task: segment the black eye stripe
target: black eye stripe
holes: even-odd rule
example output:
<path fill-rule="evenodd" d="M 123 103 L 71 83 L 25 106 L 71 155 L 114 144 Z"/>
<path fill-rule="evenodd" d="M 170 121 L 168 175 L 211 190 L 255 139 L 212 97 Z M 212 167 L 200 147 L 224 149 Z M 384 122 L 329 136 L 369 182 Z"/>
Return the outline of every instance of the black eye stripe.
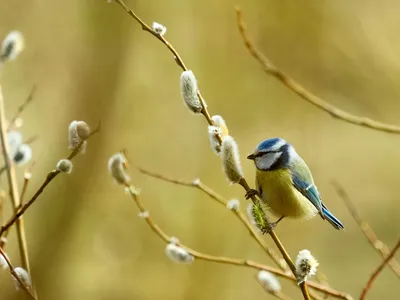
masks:
<path fill-rule="evenodd" d="M 255 157 L 259 157 L 265 155 L 265 154 L 274 153 L 279 153 L 283 151 L 276 150 L 274 151 L 269 151 L 259 152 L 259 153 L 255 155 Z"/>

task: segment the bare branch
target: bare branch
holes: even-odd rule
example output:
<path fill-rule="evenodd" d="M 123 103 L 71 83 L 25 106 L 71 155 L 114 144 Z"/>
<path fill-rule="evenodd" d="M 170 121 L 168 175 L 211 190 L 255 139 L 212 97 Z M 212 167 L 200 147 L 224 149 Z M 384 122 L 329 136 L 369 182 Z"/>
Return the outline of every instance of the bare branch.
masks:
<path fill-rule="evenodd" d="M 249 260 L 218 256 L 215 256 L 203 253 L 188 247 L 179 242 L 175 244 L 184 249 L 193 256 L 198 259 L 217 263 L 234 265 L 260 270 L 265 270 L 283 278 L 289 279 L 297 283 L 297 279 L 291 274 L 282 270 L 265 265 Z M 170 243 L 171 237 L 156 224 L 148 212 L 140 198 L 138 191 L 135 187 L 128 185 L 126 187 L 130 195 L 141 213 L 147 217 L 143 217 L 153 232 L 157 234 L 165 243 Z M 311 288 L 323 292 L 340 299 L 353 300 L 353 298 L 349 295 L 335 290 L 329 287 L 307 280 L 306 285 Z"/>
<path fill-rule="evenodd" d="M 243 19 L 242 13 L 239 7 L 236 7 L 237 21 L 237 25 L 245 46 L 252 57 L 256 59 L 263 68 L 266 73 L 274 77 L 299 96 L 316 107 L 328 113 L 333 117 L 355 125 L 357 125 L 379 131 L 396 134 L 400 134 L 400 126 L 393 125 L 384 123 L 370 119 L 371 118 L 356 116 L 340 109 L 318 97 L 307 90 L 303 86 L 274 65 L 271 61 L 256 48 L 254 44 L 248 36 L 246 29 L 246 25 Z"/>
<path fill-rule="evenodd" d="M 15 214 L 20 204 L 19 192 L 18 188 L 15 169 L 14 165 L 9 155 L 10 151 L 7 136 L 6 121 L 4 101 L 3 94 L 0 86 L 0 141 L 5 164 L 9 188 L 10 190 L 10 197 Z M 23 220 L 22 218 L 17 220 L 16 229 L 17 227 L 17 236 L 18 240 L 21 259 L 23 268 L 30 273 L 30 268 L 27 245 Z"/>
<path fill-rule="evenodd" d="M 35 201 L 41 194 L 43 191 L 47 186 L 57 175 L 61 173 L 62 172 L 56 169 L 54 170 L 53 170 L 47 175 L 45 180 L 40 187 L 29 201 L 22 206 L 15 214 L 5 225 L 1 227 L 0 232 L 0 237 L 7 231 L 9 227 L 11 227 L 14 223 L 18 221 L 25 212 Z M 71 153 L 67 158 L 68 160 L 72 160 L 81 150 L 82 145 L 83 145 L 86 140 L 85 141 L 81 141 L 79 144 Z M 91 136 L 99 132 L 100 128 L 100 124 L 96 129 L 91 132 L 90 136 Z"/>
<path fill-rule="evenodd" d="M 371 276 L 368 281 L 362 292 L 361 297 L 360 295 L 360 300 L 364 300 L 374 281 L 378 276 L 381 272 L 385 266 L 394 256 L 396 252 L 400 247 L 400 240 L 399 240 L 396 245 L 389 254 L 386 259 L 382 262 Z"/>
<path fill-rule="evenodd" d="M 346 206 L 353 218 L 372 246 L 377 252 L 381 254 L 384 259 L 388 258 L 390 251 L 386 244 L 379 240 L 377 236 L 373 230 L 370 226 L 367 221 L 364 220 L 360 214 L 349 196 L 345 190 L 338 182 L 334 181 L 332 184 L 340 198 L 343 200 Z M 388 264 L 394 273 L 400 278 L 400 265 L 397 260 L 393 258 L 393 259 L 389 260 Z"/>
<path fill-rule="evenodd" d="M 151 29 L 147 24 L 136 15 L 136 13 L 126 6 L 126 4 L 121 0 L 113 0 L 118 4 L 132 17 L 142 26 L 142 29 L 148 32 L 159 40 L 173 53 L 175 61 L 184 71 L 188 70 L 181 57 L 175 49 L 162 35 L 158 34 Z M 293 262 L 283 245 L 274 231 L 270 229 L 269 234 L 278 248 L 291 270 L 294 276 L 296 273 L 296 269 Z M 210 116 L 210 114 L 206 107 L 205 102 L 199 90 L 197 93 L 202 106 L 201 112 L 207 121 L 208 125 L 214 125 L 214 123 Z M 311 300 L 305 282 L 299 284 L 302 293 L 305 300 Z M 246 192 L 250 191 L 250 187 L 244 178 L 242 178 L 239 183 L 245 190 Z M 259 206 L 258 199 L 254 196 L 252 196 L 251 199 L 256 206 Z M 222 143 L 222 138 L 218 133 L 216 136 L 219 142 Z"/>
<path fill-rule="evenodd" d="M 24 283 L 15 271 L 9 259 L 1 247 L 0 248 L 0 256 L 1 254 L 4 258 L 9 268 L 11 274 L 18 282 L 22 288 L 32 299 L 36 300 L 36 298 L 29 287 Z M 29 271 L 28 273 L 30 274 Z"/>
<path fill-rule="evenodd" d="M 292 299 L 281 292 L 278 292 L 274 293 L 269 293 L 272 295 L 276 298 L 282 300 L 292 300 Z"/>
<path fill-rule="evenodd" d="M 222 196 L 206 185 L 198 179 L 191 182 L 182 180 L 174 179 L 168 177 L 161 174 L 155 173 L 139 167 L 136 167 L 140 172 L 151 177 L 155 178 L 178 185 L 195 188 L 198 189 L 206 194 L 212 199 L 226 207 L 228 201 Z M 264 250 L 282 270 L 286 271 L 290 271 L 287 264 L 274 250 L 270 248 L 258 233 L 253 226 L 246 217 L 240 210 L 231 210 L 237 217 L 248 229 L 250 233 L 257 242 Z"/>
<path fill-rule="evenodd" d="M 18 118 L 30 103 L 33 99 L 34 95 L 36 91 L 36 86 L 34 85 L 31 90 L 30 93 L 26 99 L 18 108 L 16 113 L 10 122 L 8 126 L 8 127 L 7 131 L 11 130 L 15 124 L 15 123 Z"/>
<path fill-rule="evenodd" d="M 30 166 L 24 173 L 24 181 L 21 193 L 20 200 L 20 204 L 17 210 L 21 209 L 23 202 L 24 197 L 26 192 L 29 181 L 31 177 L 31 170 L 35 163 L 34 161 Z M 6 244 L 8 235 L 10 230 L 10 226 L 1 236 L 0 243 L 0 248 L 2 248 L 4 249 Z"/>

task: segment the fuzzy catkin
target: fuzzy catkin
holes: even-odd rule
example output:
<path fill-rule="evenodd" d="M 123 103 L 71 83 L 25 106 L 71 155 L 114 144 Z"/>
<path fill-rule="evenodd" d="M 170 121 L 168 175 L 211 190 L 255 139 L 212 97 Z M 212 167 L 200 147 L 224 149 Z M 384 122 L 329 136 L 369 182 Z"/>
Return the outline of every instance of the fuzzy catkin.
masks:
<path fill-rule="evenodd" d="M 20 280 L 29 288 L 33 285 L 32 284 L 31 278 L 28 272 L 24 269 L 20 267 L 15 267 L 14 270 Z M 16 290 L 17 289 L 18 291 L 21 287 L 19 282 L 15 279 Z"/>
<path fill-rule="evenodd" d="M 249 203 L 247 210 L 248 217 L 251 223 L 256 227 L 259 232 L 262 232 L 267 225 L 265 217 L 265 212 L 258 206 L 254 205 L 254 203 Z"/>
<path fill-rule="evenodd" d="M 7 137 L 8 143 L 10 150 L 10 156 L 13 157 L 14 157 L 18 149 L 22 144 L 23 142 L 23 138 L 22 134 L 18 131 L 16 131 L 12 130 L 7 133 Z"/>
<path fill-rule="evenodd" d="M 165 252 L 168 258 L 173 261 L 179 263 L 190 264 L 194 261 L 194 257 L 184 249 L 178 246 L 173 243 L 171 243 L 166 246 Z"/>
<path fill-rule="evenodd" d="M 62 159 L 57 163 L 56 168 L 61 172 L 63 172 L 68 174 L 72 172 L 73 166 L 73 162 L 67 159 Z"/>
<path fill-rule="evenodd" d="M 70 123 L 68 130 L 69 149 L 74 149 L 79 146 L 80 143 L 83 142 L 81 148 L 81 152 L 84 153 L 86 148 L 86 140 L 90 135 L 90 128 L 86 122 L 82 121 L 77 121 L 75 120 Z"/>
<path fill-rule="evenodd" d="M 240 206 L 240 201 L 237 199 L 232 199 L 228 201 L 226 207 L 227 205 L 227 208 L 234 211 L 238 211 Z"/>
<path fill-rule="evenodd" d="M 227 178 L 231 184 L 239 182 L 244 176 L 241 165 L 239 151 L 238 146 L 234 139 L 230 135 L 223 138 L 221 150 L 221 156 L 223 167 L 224 172 Z"/>
<path fill-rule="evenodd" d="M 220 115 L 215 115 L 211 118 L 214 124 L 214 126 L 218 127 L 220 130 L 220 134 L 223 136 L 221 137 L 228 136 L 229 134 L 229 130 L 225 121 Z"/>
<path fill-rule="evenodd" d="M 257 279 L 260 284 L 264 289 L 266 291 L 273 294 L 278 292 L 281 290 L 281 286 L 277 278 L 271 273 L 267 271 L 263 270 L 261 270 L 257 275 Z"/>
<path fill-rule="evenodd" d="M 307 281 L 308 277 L 309 277 L 316 274 L 317 268 L 319 264 L 317 260 L 314 257 L 309 250 L 305 249 L 299 252 L 296 258 L 295 264 L 298 282 L 300 283 L 306 281 Z"/>
<path fill-rule="evenodd" d="M 197 94 L 198 90 L 197 81 L 192 71 L 189 70 L 187 71 L 182 72 L 180 79 L 180 89 L 182 98 L 185 104 L 188 108 L 191 111 L 196 114 L 197 114 L 201 113 L 203 107 L 199 99 Z"/>
<path fill-rule="evenodd" d="M 13 155 L 13 160 L 17 166 L 22 166 L 26 164 L 31 161 L 32 157 L 32 149 L 29 145 L 25 144 L 21 144 L 23 145 L 20 145 Z"/>
<path fill-rule="evenodd" d="M 161 36 L 162 36 L 166 33 L 167 29 L 166 27 L 161 24 L 157 22 L 153 22 L 152 27 L 152 29 L 153 31 Z"/>
<path fill-rule="evenodd" d="M 2 42 L 1 47 L 1 49 L 0 60 L 4 61 L 16 59 L 19 54 L 21 53 L 24 48 L 24 39 L 22 34 L 18 31 L 11 31 Z"/>
<path fill-rule="evenodd" d="M 126 173 L 126 169 L 127 161 L 125 157 L 122 153 L 117 153 L 110 157 L 109 161 L 108 162 L 108 169 L 111 175 L 117 183 L 128 186 L 130 184 L 131 180 L 130 176 Z"/>
<path fill-rule="evenodd" d="M 5 258 L 1 253 L 0 255 L 0 268 L 4 270 L 8 268 L 8 266 L 7 262 Z"/>
<path fill-rule="evenodd" d="M 221 132 L 220 128 L 219 128 L 216 126 L 208 126 L 208 133 L 210 144 L 211 147 L 215 154 L 219 155 L 221 151 L 221 144 L 218 139 L 218 136 Z"/>

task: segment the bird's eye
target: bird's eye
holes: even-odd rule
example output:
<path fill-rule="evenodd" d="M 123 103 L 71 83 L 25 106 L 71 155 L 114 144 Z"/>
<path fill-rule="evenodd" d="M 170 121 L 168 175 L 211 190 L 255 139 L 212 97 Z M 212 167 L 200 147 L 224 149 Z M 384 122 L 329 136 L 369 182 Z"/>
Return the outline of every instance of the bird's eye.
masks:
<path fill-rule="evenodd" d="M 271 154 L 278 153 L 281 151 L 276 150 L 278 151 L 268 151 L 260 152 L 255 156 L 257 157 L 266 155 Z"/>
<path fill-rule="evenodd" d="M 256 157 L 260 157 L 265 155 L 269 153 L 270 152 L 260 152 L 255 155 Z"/>

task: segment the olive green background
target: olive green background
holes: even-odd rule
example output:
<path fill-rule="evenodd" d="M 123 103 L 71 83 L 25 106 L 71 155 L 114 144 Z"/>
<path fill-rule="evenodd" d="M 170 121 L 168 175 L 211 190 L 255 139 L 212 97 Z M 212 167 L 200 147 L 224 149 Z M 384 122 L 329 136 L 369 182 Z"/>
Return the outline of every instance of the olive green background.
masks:
<path fill-rule="evenodd" d="M 106 170 L 109 156 L 126 147 L 132 163 L 173 177 L 191 180 L 197 177 L 228 198 L 239 198 L 243 209 L 247 206 L 241 186 L 229 186 L 221 171 L 220 161 L 210 150 L 205 119 L 188 112 L 180 97 L 179 86 L 180 70 L 164 46 L 146 32 L 117 5 L 97 0 L 20 0 L 4 1 L 0 3 L 0 37 L 15 29 L 20 30 L 26 38 L 26 49 L 17 60 L 6 65 L 1 78 L 8 116 L 11 116 L 35 83 L 38 89 L 34 101 L 24 113 L 23 136 L 40 135 L 33 145 L 35 164 L 27 195 L 32 195 L 59 159 L 68 155 L 67 128 L 71 120 L 85 120 L 94 127 L 101 119 L 102 131 L 90 140 L 86 154 L 75 158 L 73 174 L 58 176 L 26 214 L 25 221 L 34 280 L 41 300 L 54 299 L 136 299 L 219 299 L 273 299 L 255 282 L 255 270 L 200 261 L 188 266 L 171 263 L 164 254 L 165 245 L 138 216 L 138 210 L 121 187 L 114 183 Z M 331 180 L 337 180 L 344 186 L 361 212 L 383 241 L 391 248 L 398 238 L 399 224 L 400 136 L 370 130 L 337 120 L 301 99 L 275 79 L 265 74 L 244 48 L 236 27 L 234 5 L 241 5 L 251 35 L 258 46 L 272 61 L 314 93 L 346 111 L 399 125 L 400 36 L 399 1 L 328 1 L 246 0 L 162 1 L 156 0 L 126 1 L 148 23 L 156 21 L 168 26 L 166 38 L 176 47 L 188 66 L 195 73 L 211 114 L 222 114 L 241 149 L 244 172 L 249 182 L 253 183 L 254 167 L 245 157 L 263 139 L 279 136 L 291 142 L 310 166 L 326 205 L 346 226 L 345 232 L 338 232 L 319 218 L 306 222 L 287 220 L 280 224 L 276 231 L 292 257 L 305 247 L 314 254 L 332 286 L 357 297 L 372 272 L 382 260 L 365 238 L 331 185 Z M 206 253 L 254 260 L 272 265 L 271 261 L 249 236 L 248 232 L 231 213 L 196 190 L 177 186 L 146 177 L 131 168 L 130 172 L 151 215 L 162 228 L 189 246 Z M 398 279 L 387 267 L 374 284 L 368 299 L 395 299 L 400 291 Z M 0 274 L 0 299 L 25 299 L 25 294 L 16 292 L 9 274 L 4 270 Z M 14 230 L 5 249 L 16 266 L 20 263 Z M 300 290 L 282 279 L 283 291 L 294 299 L 301 299 Z M 3 176 L 0 186 L 7 191 L 6 180 Z M 23 170 L 19 168 L 18 173 L 22 184 Z M 267 235 L 268 244 L 275 247 Z"/>

